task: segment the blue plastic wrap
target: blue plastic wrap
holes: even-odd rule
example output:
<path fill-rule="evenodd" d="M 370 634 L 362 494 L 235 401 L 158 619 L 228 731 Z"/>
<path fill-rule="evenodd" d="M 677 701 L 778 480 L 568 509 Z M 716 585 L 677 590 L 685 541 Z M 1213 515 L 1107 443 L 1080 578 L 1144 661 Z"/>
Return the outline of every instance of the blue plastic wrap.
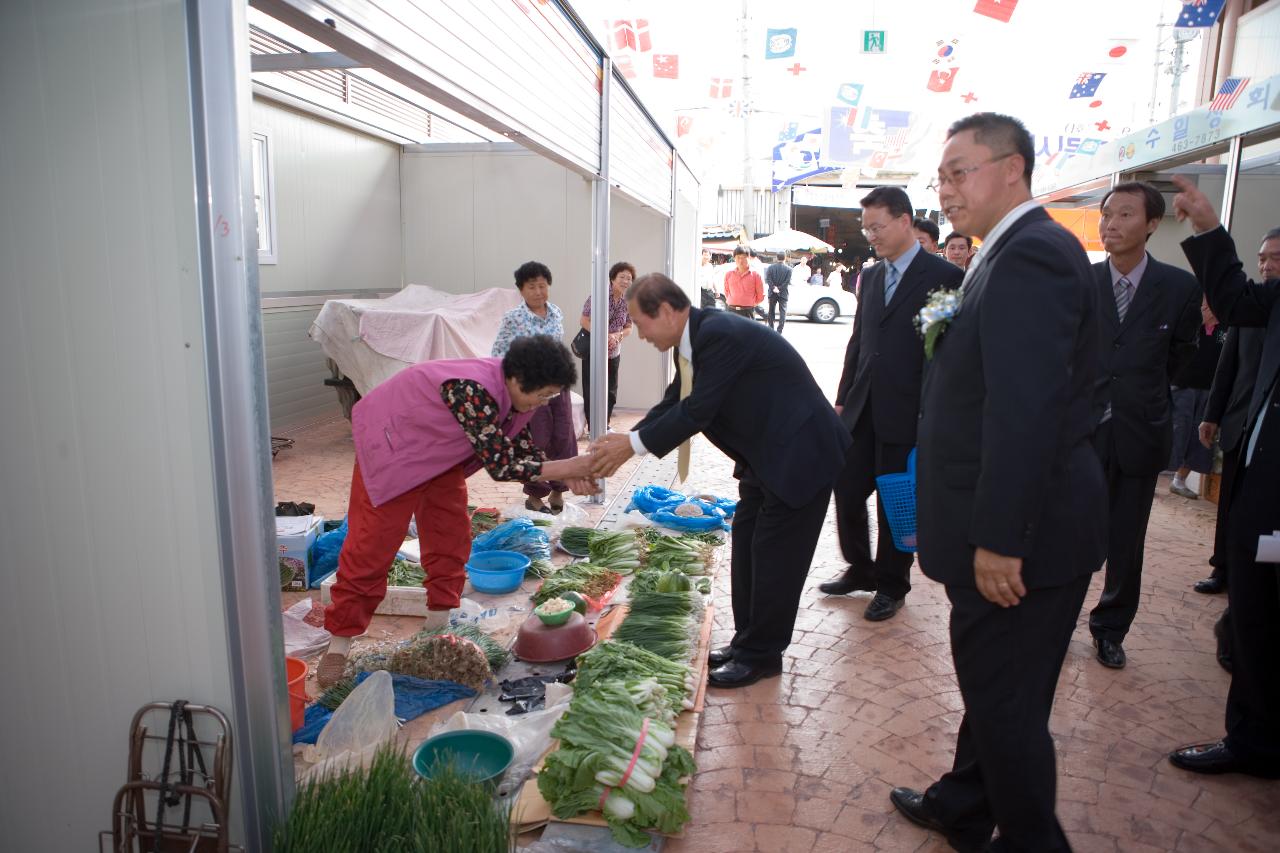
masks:
<path fill-rule="evenodd" d="M 689 499 L 684 494 L 652 484 L 636 488 L 625 511 L 639 510 L 643 514 L 647 516 L 665 507 L 672 507 L 685 502 Z"/>
<path fill-rule="evenodd" d="M 312 568 L 310 575 L 320 580 L 336 570 L 338 566 L 338 557 L 348 531 L 347 522 L 345 518 L 337 528 L 317 537 L 312 544 L 308 553 Z"/>
<path fill-rule="evenodd" d="M 548 532 L 528 518 L 517 518 L 503 523 L 492 529 L 474 538 L 472 545 L 472 553 L 488 551 L 513 551 L 526 555 L 532 560 L 551 560 L 551 547 Z"/>
<path fill-rule="evenodd" d="M 680 516 L 674 511 L 675 507 L 664 507 L 647 516 L 656 524 L 673 529 L 688 532 L 700 532 L 723 529 L 727 530 L 731 527 L 723 510 L 709 503 L 696 499 L 683 502 L 696 505 L 703 511 L 703 515 L 695 516 Z"/>

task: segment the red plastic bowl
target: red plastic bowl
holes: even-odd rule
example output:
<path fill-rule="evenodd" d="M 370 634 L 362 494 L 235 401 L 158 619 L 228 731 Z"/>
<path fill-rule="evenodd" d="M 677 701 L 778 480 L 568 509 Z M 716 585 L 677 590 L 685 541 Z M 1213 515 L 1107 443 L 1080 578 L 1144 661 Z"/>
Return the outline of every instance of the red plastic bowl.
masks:
<path fill-rule="evenodd" d="M 596 633 L 581 614 L 574 612 L 565 624 L 558 626 L 547 626 L 535 615 L 531 615 L 521 627 L 512 650 L 519 659 L 533 663 L 546 663 L 570 659 L 590 649 L 598 639 Z"/>

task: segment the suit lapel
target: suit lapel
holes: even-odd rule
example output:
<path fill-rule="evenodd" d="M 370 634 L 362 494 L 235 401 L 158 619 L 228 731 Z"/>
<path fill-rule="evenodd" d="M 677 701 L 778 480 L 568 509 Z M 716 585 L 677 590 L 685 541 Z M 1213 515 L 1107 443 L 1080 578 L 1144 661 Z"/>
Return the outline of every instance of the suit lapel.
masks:
<path fill-rule="evenodd" d="M 1041 207 L 1028 212 L 1016 220 L 998 240 L 995 245 L 986 250 L 991 253 L 984 260 L 980 260 L 978 268 L 962 286 L 962 298 L 956 312 L 956 316 L 962 313 L 966 306 L 975 302 L 997 257 L 1010 243 L 1019 231 L 1032 223 L 1048 219 L 1048 214 Z"/>
<path fill-rule="evenodd" d="M 1104 261 L 1095 265 L 1095 277 L 1099 290 L 1100 310 L 1107 331 L 1112 338 L 1118 333 L 1120 325 L 1109 261 Z"/>
<path fill-rule="evenodd" d="M 1139 317 L 1155 308 L 1161 300 L 1160 283 L 1161 277 L 1154 267 L 1154 263 L 1149 259 L 1148 264 L 1120 328 L 1122 333 L 1131 328 Z M 1112 301 L 1114 306 L 1114 295 Z"/>
<path fill-rule="evenodd" d="M 921 249 L 908 267 L 898 284 L 892 299 L 885 308 L 880 318 L 880 323 L 883 324 L 891 313 L 908 300 L 911 293 L 921 286 L 924 279 L 923 264 L 919 259 L 925 250 Z"/>

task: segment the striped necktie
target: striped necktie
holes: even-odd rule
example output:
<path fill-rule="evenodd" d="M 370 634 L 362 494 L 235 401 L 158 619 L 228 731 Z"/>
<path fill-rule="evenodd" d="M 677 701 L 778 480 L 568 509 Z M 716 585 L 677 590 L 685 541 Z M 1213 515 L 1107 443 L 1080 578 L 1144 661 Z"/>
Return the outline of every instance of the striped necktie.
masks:
<path fill-rule="evenodd" d="M 693 382 L 693 372 L 690 362 L 682 355 L 677 352 L 677 362 L 680 373 L 680 399 L 684 401 L 691 393 Z M 677 458 L 679 480 L 683 482 L 688 479 L 691 453 L 691 438 L 686 440 L 679 445 Z"/>
<path fill-rule="evenodd" d="M 890 302 L 898 284 L 898 273 L 895 266 L 890 263 L 886 263 L 886 281 L 884 297 L 886 307 Z"/>
<path fill-rule="evenodd" d="M 1132 284 L 1127 277 L 1122 277 L 1114 284 L 1114 293 L 1119 321 L 1123 322 L 1133 298 L 1133 289 Z"/>

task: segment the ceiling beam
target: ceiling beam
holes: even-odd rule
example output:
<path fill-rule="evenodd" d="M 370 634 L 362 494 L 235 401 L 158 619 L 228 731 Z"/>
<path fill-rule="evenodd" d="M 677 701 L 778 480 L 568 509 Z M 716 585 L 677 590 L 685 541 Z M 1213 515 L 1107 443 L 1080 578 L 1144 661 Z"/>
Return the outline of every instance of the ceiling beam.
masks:
<path fill-rule="evenodd" d="M 254 54 L 251 58 L 251 71 L 256 72 L 270 72 L 333 69 L 345 69 L 366 67 L 364 63 L 359 62 L 339 52 L 329 51 L 325 52 L 311 52 L 268 54 Z"/>

